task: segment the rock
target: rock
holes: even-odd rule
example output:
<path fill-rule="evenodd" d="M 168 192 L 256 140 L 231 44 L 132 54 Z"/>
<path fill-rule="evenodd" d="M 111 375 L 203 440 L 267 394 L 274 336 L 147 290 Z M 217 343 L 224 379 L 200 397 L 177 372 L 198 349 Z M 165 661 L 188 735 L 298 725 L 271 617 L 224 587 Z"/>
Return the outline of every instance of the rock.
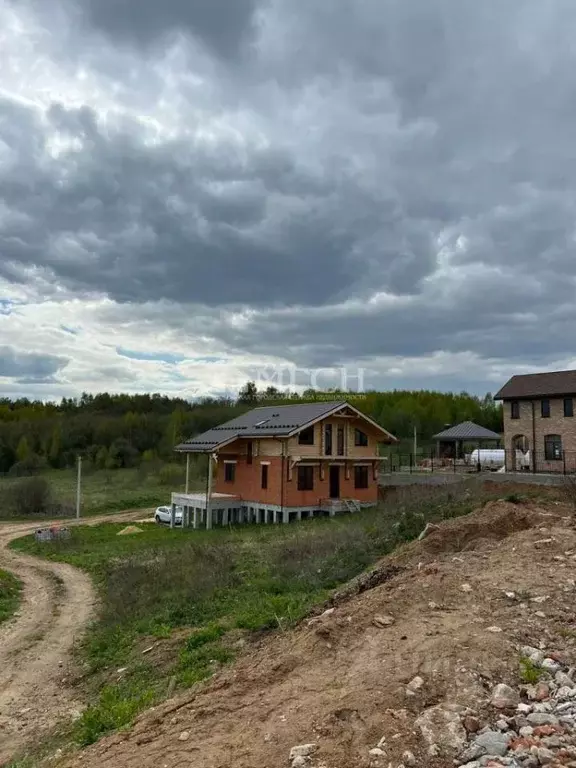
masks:
<path fill-rule="evenodd" d="M 379 627 L 387 627 L 393 625 L 395 622 L 395 617 L 388 615 L 379 615 L 374 617 L 373 624 Z"/>
<path fill-rule="evenodd" d="M 491 698 L 491 705 L 501 709 L 517 707 L 519 700 L 519 693 L 506 684 L 498 684 L 493 690 Z"/>
<path fill-rule="evenodd" d="M 571 678 L 564 672 L 558 671 L 555 675 L 555 682 L 560 686 L 572 687 L 574 684 Z"/>
<path fill-rule="evenodd" d="M 408 683 L 407 688 L 407 692 L 411 692 L 413 694 L 417 692 L 424 686 L 424 681 L 422 677 L 416 676 Z"/>
<path fill-rule="evenodd" d="M 487 628 L 488 633 L 489 632 L 496 633 L 500 633 L 503 631 L 502 628 L 501 628 L 497 626 L 491 626 Z"/>
<path fill-rule="evenodd" d="M 539 747 L 537 751 L 536 755 L 541 765 L 545 765 L 553 761 L 555 757 L 554 752 L 551 750 L 543 747 Z"/>
<path fill-rule="evenodd" d="M 473 590 L 472 586 L 470 584 L 466 583 L 461 585 L 461 591 L 462 591 L 466 593 L 471 593 Z"/>
<path fill-rule="evenodd" d="M 545 658 L 542 662 L 541 666 L 545 670 L 554 674 L 561 669 L 561 665 L 556 661 L 550 658 Z"/>
<path fill-rule="evenodd" d="M 523 702 L 522 702 L 517 705 L 517 711 L 523 714 L 527 714 L 533 711 L 533 707 L 530 705 Z"/>
<path fill-rule="evenodd" d="M 179 741 L 187 741 L 190 737 L 190 733 L 186 731 L 182 732 L 181 732 L 179 736 Z"/>
<path fill-rule="evenodd" d="M 415 721 L 415 725 L 420 731 L 424 740 L 430 747 L 437 746 L 439 752 L 453 757 L 461 753 L 466 743 L 467 735 L 458 714 L 438 705 L 425 710 Z"/>
<path fill-rule="evenodd" d="M 368 754 L 372 757 L 386 757 L 386 752 L 377 746 L 376 748 L 370 749 Z"/>
<path fill-rule="evenodd" d="M 525 717 L 532 726 L 546 725 L 548 724 L 553 725 L 558 725 L 559 722 L 557 717 L 552 714 L 544 712 L 532 712 Z"/>
<path fill-rule="evenodd" d="M 464 727 L 468 733 L 475 733 L 480 730 L 480 721 L 476 717 L 470 716 L 466 716 L 463 721 Z"/>
<path fill-rule="evenodd" d="M 497 721 L 496 726 L 498 730 L 503 732 L 509 730 L 509 725 L 507 721 L 502 719 L 501 719 Z"/>
<path fill-rule="evenodd" d="M 472 761 L 486 754 L 486 749 L 482 746 L 478 744 L 474 743 L 468 747 L 460 754 L 459 759 L 461 761 Z"/>
<path fill-rule="evenodd" d="M 410 768 L 417 765 L 417 760 L 414 754 L 411 751 L 407 750 L 403 752 L 402 759 L 404 765 Z"/>
<path fill-rule="evenodd" d="M 293 760 L 297 757 L 310 757 L 318 749 L 318 745 L 315 743 L 307 743 L 309 744 L 298 745 L 291 748 L 289 756 L 289 760 Z"/>
<path fill-rule="evenodd" d="M 508 746 L 511 740 L 510 734 L 507 734 L 496 731 L 487 731 L 487 732 L 477 735 L 475 742 L 478 745 L 484 748 L 487 754 L 491 755 L 504 756 L 508 750 Z"/>
<path fill-rule="evenodd" d="M 534 695 L 534 700 L 539 702 L 544 701 L 550 697 L 550 688 L 548 684 L 541 681 L 535 686 Z"/>
<path fill-rule="evenodd" d="M 310 758 L 302 756 L 297 756 L 292 760 L 291 764 L 291 768 L 306 768 L 310 763 Z"/>
<path fill-rule="evenodd" d="M 527 738 L 533 735 L 535 729 L 531 726 L 525 726 L 519 729 L 519 735 L 522 737 Z"/>

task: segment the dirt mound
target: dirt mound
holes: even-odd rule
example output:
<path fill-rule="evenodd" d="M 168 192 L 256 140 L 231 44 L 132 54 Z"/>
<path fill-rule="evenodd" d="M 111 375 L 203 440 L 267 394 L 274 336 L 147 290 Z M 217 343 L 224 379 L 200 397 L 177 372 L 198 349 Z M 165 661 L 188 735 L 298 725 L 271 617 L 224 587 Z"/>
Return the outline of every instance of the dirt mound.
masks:
<path fill-rule="evenodd" d="M 371 768 L 402 763 L 405 750 L 413 751 L 420 765 L 435 768 L 453 766 L 452 759 L 429 757 L 414 722 L 427 709 L 443 702 L 460 703 L 481 713 L 493 682 L 514 681 L 519 671 L 519 645 L 537 645 L 541 638 L 571 657 L 575 654 L 566 633 L 567 617 L 574 617 L 576 531 L 562 520 L 563 508 L 498 502 L 478 510 L 469 517 L 451 521 L 386 560 L 344 599 L 323 615 L 304 622 L 295 630 L 264 638 L 232 666 L 190 692 L 142 716 L 131 730 L 114 735 L 68 760 L 67 766 L 80 768 L 147 768 L 195 765 L 205 768 L 267 768 L 287 764 L 291 747 L 300 744 L 317 744 L 309 768 Z M 370 751 L 385 742 L 387 755 L 376 761 Z M 407 685 L 417 675 L 423 684 L 407 694 Z M 394 617 L 389 625 L 378 625 L 377 616 Z"/>
<path fill-rule="evenodd" d="M 130 535 L 142 533 L 142 529 L 134 525 L 130 525 L 119 531 L 117 535 L 119 536 L 124 535 Z"/>
<path fill-rule="evenodd" d="M 474 511 L 471 515 L 445 522 L 442 526 L 432 529 L 428 535 L 419 544 L 424 551 L 435 554 L 469 550 L 487 541 L 501 540 L 516 532 L 528 529 L 542 522 L 542 510 L 532 505 L 517 504 L 500 500 L 488 503 L 484 506 Z"/>

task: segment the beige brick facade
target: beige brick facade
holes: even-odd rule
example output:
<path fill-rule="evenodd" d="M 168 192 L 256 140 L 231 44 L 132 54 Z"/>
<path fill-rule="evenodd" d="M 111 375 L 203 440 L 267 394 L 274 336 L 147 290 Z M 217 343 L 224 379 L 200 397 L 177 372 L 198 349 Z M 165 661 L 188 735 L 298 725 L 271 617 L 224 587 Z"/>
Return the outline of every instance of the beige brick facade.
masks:
<path fill-rule="evenodd" d="M 576 416 L 564 416 L 564 396 L 544 398 L 550 402 L 550 416 L 546 417 L 542 415 L 542 399 L 524 400 L 504 400 L 503 407 L 505 446 L 507 450 L 507 470 L 514 470 L 515 450 L 520 442 L 519 437 L 524 436 L 526 445 L 530 451 L 530 467 L 539 472 L 576 471 Z M 559 436 L 561 440 L 561 451 L 556 458 L 552 458 L 550 449 L 546 456 L 546 436 Z M 519 418 L 511 418 L 514 407 L 518 408 Z M 574 410 L 576 408 L 576 395 L 573 399 Z"/>

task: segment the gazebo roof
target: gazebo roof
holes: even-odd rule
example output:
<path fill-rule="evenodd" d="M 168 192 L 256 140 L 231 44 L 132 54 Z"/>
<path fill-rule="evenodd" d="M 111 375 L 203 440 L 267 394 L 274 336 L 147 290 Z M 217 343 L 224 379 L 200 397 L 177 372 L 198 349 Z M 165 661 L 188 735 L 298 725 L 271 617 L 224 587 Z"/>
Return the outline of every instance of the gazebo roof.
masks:
<path fill-rule="evenodd" d="M 492 441 L 501 439 L 501 435 L 485 428 L 470 421 L 467 421 L 446 430 L 435 435 L 433 439 L 449 442 L 454 441 L 476 440 L 479 441 L 488 440 Z"/>

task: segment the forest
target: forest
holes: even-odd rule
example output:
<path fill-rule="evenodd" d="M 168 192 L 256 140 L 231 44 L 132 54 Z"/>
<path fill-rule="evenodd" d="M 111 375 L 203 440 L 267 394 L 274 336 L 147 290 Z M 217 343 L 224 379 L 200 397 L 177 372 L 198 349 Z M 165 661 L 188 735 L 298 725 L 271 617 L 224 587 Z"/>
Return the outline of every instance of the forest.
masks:
<path fill-rule="evenodd" d="M 370 391 L 362 394 L 333 391 L 323 392 L 311 390 L 298 394 L 280 391 L 272 386 L 260 391 L 254 382 L 248 382 L 234 399 L 208 397 L 192 402 L 159 394 L 83 394 L 78 398 L 65 398 L 58 402 L 44 402 L 25 399 L 0 398 L 0 472 L 18 476 L 34 473 L 46 468 L 61 469 L 73 466 L 79 454 L 95 469 L 111 470 L 138 466 L 141 462 L 168 461 L 174 458 L 173 449 L 177 443 L 233 418 L 254 406 L 331 399 L 337 400 L 350 399 L 353 404 L 402 440 L 410 441 L 416 427 L 420 446 L 429 446 L 432 435 L 449 425 L 470 419 L 494 431 L 502 431 L 501 408 L 489 394 L 481 398 L 463 392 L 458 394 L 429 391 Z"/>

